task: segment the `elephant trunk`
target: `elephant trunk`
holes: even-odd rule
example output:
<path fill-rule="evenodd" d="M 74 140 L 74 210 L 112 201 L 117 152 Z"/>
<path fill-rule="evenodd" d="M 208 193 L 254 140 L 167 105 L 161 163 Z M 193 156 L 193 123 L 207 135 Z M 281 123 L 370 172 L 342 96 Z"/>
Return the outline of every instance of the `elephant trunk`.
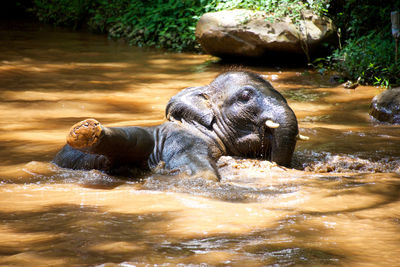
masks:
<path fill-rule="evenodd" d="M 270 150 L 271 148 L 270 160 L 275 162 L 280 165 L 290 167 L 292 157 L 296 144 L 298 132 L 298 126 L 296 117 L 294 113 L 290 107 L 286 105 L 284 106 L 280 105 L 274 107 L 272 111 L 268 112 L 268 116 L 265 117 L 266 126 L 270 128 L 269 130 L 272 134 L 272 138 L 270 140 Z M 267 121 L 273 121 L 276 125 L 274 126 L 267 126 L 272 123 Z"/>

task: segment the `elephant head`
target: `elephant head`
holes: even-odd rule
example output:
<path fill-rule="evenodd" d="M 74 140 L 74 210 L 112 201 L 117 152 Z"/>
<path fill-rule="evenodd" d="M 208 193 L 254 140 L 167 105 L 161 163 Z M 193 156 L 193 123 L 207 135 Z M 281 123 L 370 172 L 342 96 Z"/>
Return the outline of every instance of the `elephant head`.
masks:
<path fill-rule="evenodd" d="M 296 116 L 283 96 L 273 88 L 271 84 L 265 80 L 260 75 L 250 72 L 234 71 L 221 74 L 207 86 L 187 88 L 180 92 L 169 101 L 166 110 L 167 119 L 173 120 L 184 121 L 211 137 L 217 144 L 221 144 L 225 155 L 260 158 L 273 161 L 281 165 L 289 166 L 296 143 L 296 138 L 298 134 L 298 128 Z"/>

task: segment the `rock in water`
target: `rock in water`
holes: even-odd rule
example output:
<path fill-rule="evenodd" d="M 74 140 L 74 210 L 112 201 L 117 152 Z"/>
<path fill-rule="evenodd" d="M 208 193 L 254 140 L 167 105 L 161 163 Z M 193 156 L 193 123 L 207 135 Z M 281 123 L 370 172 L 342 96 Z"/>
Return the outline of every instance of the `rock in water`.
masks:
<path fill-rule="evenodd" d="M 400 124 L 400 87 L 396 87 L 398 88 L 389 89 L 374 97 L 370 106 L 369 114 L 379 121 L 395 124 Z"/>
<path fill-rule="evenodd" d="M 205 52 L 220 57 L 230 57 L 234 56 L 249 57 L 258 57 L 277 52 L 293 54 L 304 54 L 304 43 L 310 55 L 318 50 L 323 42 L 334 40 L 334 35 L 335 29 L 331 20 L 325 17 L 320 17 L 314 14 L 310 11 L 304 11 L 303 16 L 304 20 L 299 21 L 299 26 L 296 26 L 288 16 L 271 23 L 266 12 L 237 9 L 203 14 L 196 27 L 196 38 Z"/>

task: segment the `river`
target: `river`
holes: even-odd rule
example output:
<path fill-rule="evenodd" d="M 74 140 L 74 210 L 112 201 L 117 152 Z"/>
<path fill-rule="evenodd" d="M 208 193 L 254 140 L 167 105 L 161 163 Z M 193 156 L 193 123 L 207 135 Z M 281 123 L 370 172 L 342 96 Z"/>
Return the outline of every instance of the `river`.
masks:
<path fill-rule="evenodd" d="M 70 126 L 84 118 L 95 118 L 107 126 L 139 125 L 148 126 L 165 122 L 164 111 L 169 98 L 185 87 L 208 84 L 218 73 L 230 68 L 209 56 L 130 47 L 124 43 L 110 40 L 103 36 L 29 23 L 1 22 L 0 30 L 0 266 L 316 266 L 400 266 L 400 127 L 375 123 L 368 114 L 370 99 L 384 89 L 364 86 L 351 90 L 329 83 L 329 76 L 304 69 L 271 67 L 247 67 L 266 77 L 288 100 L 298 119 L 301 134 L 311 137 L 309 141 L 299 141 L 296 148 L 294 168 L 287 169 L 265 161 L 223 157 L 218 163 L 222 176 L 220 183 L 151 174 L 128 178 L 113 177 L 97 171 L 74 171 L 60 168 L 51 164 L 52 158 L 63 145 Z"/>

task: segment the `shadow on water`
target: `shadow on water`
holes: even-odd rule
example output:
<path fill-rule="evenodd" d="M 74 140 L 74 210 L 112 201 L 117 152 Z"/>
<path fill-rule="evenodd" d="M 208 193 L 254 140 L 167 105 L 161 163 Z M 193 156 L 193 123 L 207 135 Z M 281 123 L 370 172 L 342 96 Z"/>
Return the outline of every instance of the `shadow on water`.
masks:
<path fill-rule="evenodd" d="M 37 211 L 0 212 L 0 220 L 3 227 L 13 229 L 14 240 L 3 240 L 0 248 L 1 264 L 11 264 L 28 262 L 35 263 L 36 257 L 50 264 L 100 264 L 110 262 L 118 263 L 123 262 L 160 264 L 161 263 L 176 263 L 197 264 L 201 263 L 237 265 L 244 264 L 256 264 L 256 266 L 267 264 L 276 264 L 283 266 L 301 264 L 335 264 L 345 259 L 345 255 L 338 255 L 326 250 L 308 245 L 326 230 L 314 228 L 306 233 L 308 242 L 300 244 L 296 241 L 299 232 L 294 229 L 301 228 L 302 216 L 294 216 L 278 222 L 277 227 L 247 234 L 216 234 L 201 238 L 188 238 L 176 236 L 169 233 L 168 225 L 173 223 L 174 219 L 180 216 L 173 211 L 129 214 L 105 211 L 95 206 L 63 205 L 52 205 Z M 286 235 L 286 241 L 276 245 L 271 240 L 282 234 Z M 213 258 L 213 253 L 220 253 L 219 257 Z M 25 240 L 21 245 L 19 239 Z"/>
<path fill-rule="evenodd" d="M 372 202 L 359 203 L 355 202 L 353 205 L 341 206 L 331 206 L 325 211 L 303 211 L 303 213 L 317 216 L 321 216 L 341 214 L 351 214 L 355 212 L 359 212 L 383 208 L 387 205 L 399 202 L 400 198 L 400 174 L 393 175 L 391 179 L 385 181 L 384 175 L 375 175 L 372 179 L 364 174 L 354 174 L 350 176 L 321 176 L 314 180 L 307 183 L 306 187 L 317 189 L 321 187 L 322 184 L 331 191 L 324 194 L 324 198 L 343 198 L 356 199 L 364 197 L 375 200 Z"/>
<path fill-rule="evenodd" d="M 97 207 L 73 205 L 54 205 L 38 211 L 27 211 L 7 213 L 0 213 L 0 219 L 3 226 L 12 229 L 17 236 L 26 234 L 31 235 L 43 235 L 43 238 L 34 239 L 30 242 L 26 240 L 22 245 L 17 242 L 10 242 L 7 247 L 0 247 L 0 255 L 9 257 L 13 255 L 17 258 L 20 253 L 23 260 L 25 251 L 46 258 L 51 264 L 52 260 L 65 260 L 69 263 L 76 264 L 98 264 L 110 261 L 120 261 L 131 258 L 146 256 L 153 250 L 152 246 L 157 246 L 158 241 L 154 238 L 162 238 L 162 229 L 155 230 L 160 234 L 154 236 L 146 233 L 151 230 L 151 226 L 155 224 L 159 227 L 174 216 L 173 212 L 168 212 L 144 214 L 130 214 L 107 212 Z M 3 258 L 0 262 L 7 265 L 7 258 Z M 12 259 L 11 263 L 18 259 Z M 163 222 L 161 225 L 156 223 Z"/>
<path fill-rule="evenodd" d="M 349 198 L 342 204 L 332 205 L 328 202 L 322 205 L 324 211 L 316 211 L 309 205 L 296 207 L 284 206 L 269 207 L 270 222 L 264 226 L 247 232 L 233 233 L 225 232 L 188 234 L 184 231 L 176 234 L 184 219 L 181 208 L 170 208 L 162 212 L 146 211 L 115 212 L 101 206 L 64 204 L 56 204 L 40 206 L 33 210 L 22 211 L 0 212 L 1 229 L 12 229 L 2 241 L 0 263 L 4 264 L 38 260 L 61 264 L 96 264 L 125 262 L 131 264 L 159 264 L 163 263 L 180 264 L 197 264 L 206 263 L 211 265 L 254 266 L 276 265 L 281 266 L 304 265 L 346 265 L 350 259 L 356 257 L 358 252 L 335 242 L 336 231 L 340 230 L 340 218 L 346 217 L 353 218 L 355 213 L 368 212 L 398 203 L 400 194 L 400 176 L 388 182 L 378 184 L 362 175 L 357 176 L 321 176 L 314 179 L 297 178 L 291 183 L 297 183 L 297 190 L 287 191 L 286 187 L 287 183 L 277 185 L 282 191 L 273 193 L 280 195 L 312 190 L 320 190 L 323 185 L 324 192 L 318 200 Z M 193 188 L 193 183 L 170 185 L 174 182 L 164 181 L 167 185 L 155 187 L 151 190 L 174 192 L 187 186 L 185 194 L 198 195 L 201 186 L 206 191 L 217 196 L 223 191 L 231 192 L 228 183 L 219 187 L 220 192 L 210 190 L 211 185 L 196 185 L 200 188 Z M 376 201 L 350 204 L 352 199 L 358 199 L 358 195 L 370 197 Z M 245 199 L 228 199 L 216 198 L 237 205 L 249 202 Z M 237 192 L 242 190 L 247 186 L 243 184 L 230 187 Z M 262 195 L 270 195 L 273 190 L 269 191 L 258 190 Z M 210 220 L 199 216 L 198 223 Z M 150 192 L 147 184 L 142 193 Z M 333 217 L 335 222 L 329 222 L 329 216 Z M 238 174 L 237 178 L 241 181 L 243 176 Z M 356 219 L 349 221 L 358 225 Z M 256 186 L 247 184 L 248 189 Z M 218 226 L 219 220 L 213 221 Z M 364 215 L 359 214 L 360 221 Z M 189 198 L 185 202 L 194 201 Z M 319 246 L 322 241 L 325 245 Z M 345 228 L 347 223 L 342 223 Z"/>

